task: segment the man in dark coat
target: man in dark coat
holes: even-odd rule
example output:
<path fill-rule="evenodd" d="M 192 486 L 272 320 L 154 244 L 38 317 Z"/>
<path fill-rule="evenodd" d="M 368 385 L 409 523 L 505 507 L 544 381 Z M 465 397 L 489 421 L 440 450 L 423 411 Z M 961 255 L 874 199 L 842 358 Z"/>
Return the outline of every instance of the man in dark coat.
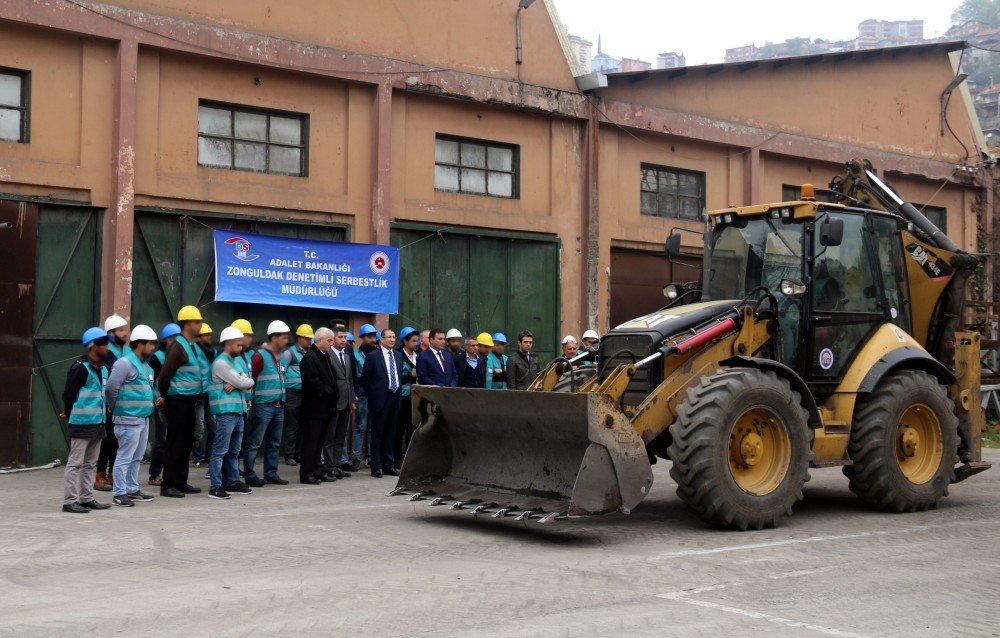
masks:
<path fill-rule="evenodd" d="M 394 467 L 394 444 L 396 427 L 401 398 L 403 355 L 394 349 L 396 337 L 392 329 L 384 329 L 381 334 L 379 345 L 376 349 L 368 353 L 361 374 L 360 382 L 368 398 L 370 414 L 370 436 L 369 463 L 372 477 L 380 478 L 385 474 L 398 477 L 399 473 Z"/>
<path fill-rule="evenodd" d="M 301 484 L 319 485 L 321 481 L 336 480 L 328 478 L 320 458 L 323 444 L 330 429 L 336 427 L 337 413 L 337 386 L 335 374 L 330 361 L 329 352 L 334 342 L 334 334 L 329 328 L 320 328 L 315 332 L 314 342 L 299 363 L 302 377 L 302 402 L 300 410 L 300 433 L 301 457 L 299 467 Z"/>
<path fill-rule="evenodd" d="M 533 335 L 529 330 L 524 330 L 518 336 L 519 349 L 508 357 L 507 378 L 507 388 L 513 390 L 527 390 L 531 383 L 538 375 L 540 371 L 540 363 L 537 355 L 532 352 L 533 344 Z"/>

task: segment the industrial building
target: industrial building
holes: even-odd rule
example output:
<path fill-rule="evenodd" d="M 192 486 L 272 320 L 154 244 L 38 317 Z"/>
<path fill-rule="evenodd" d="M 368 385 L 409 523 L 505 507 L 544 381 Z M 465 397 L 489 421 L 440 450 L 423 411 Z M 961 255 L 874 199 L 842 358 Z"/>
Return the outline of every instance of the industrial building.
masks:
<path fill-rule="evenodd" d="M 659 307 L 663 283 L 693 274 L 671 271 L 662 254 L 662 241 L 675 226 L 698 229 L 703 209 L 792 197 L 803 182 L 825 185 L 853 155 L 869 158 L 903 193 L 945 222 L 948 234 L 970 251 L 984 245 L 992 228 L 992 173 L 966 87 L 953 84 L 961 43 L 941 43 L 760 61 L 608 74 L 584 74 L 550 0 L 323 2 L 141 0 L 101 3 L 88 0 L 7 0 L 0 5 L 0 216 L 13 227 L 0 232 L 7 263 L 0 276 L 5 308 L 0 323 L 5 345 L 0 364 L 0 463 L 50 460 L 66 453 L 58 402 L 68 359 L 78 352 L 80 331 L 112 312 L 159 328 L 181 304 L 196 303 L 217 330 L 239 316 L 261 326 L 273 318 L 326 323 L 333 312 L 214 302 L 211 229 L 401 246 L 402 288 L 398 316 L 349 316 L 352 326 L 372 320 L 383 325 L 458 328 L 463 332 L 532 329 L 543 357 L 557 352 L 559 336 L 592 327 L 604 330 L 620 320 Z M 698 236 L 689 236 L 684 250 L 698 254 Z"/>

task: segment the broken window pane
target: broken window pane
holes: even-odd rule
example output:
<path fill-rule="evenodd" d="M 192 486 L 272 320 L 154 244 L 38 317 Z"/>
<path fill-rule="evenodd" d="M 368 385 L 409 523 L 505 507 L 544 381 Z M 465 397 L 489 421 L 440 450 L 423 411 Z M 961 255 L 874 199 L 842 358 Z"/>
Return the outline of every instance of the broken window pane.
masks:
<path fill-rule="evenodd" d="M 485 146 L 461 143 L 461 165 L 469 167 L 485 168 L 486 164 L 486 150 Z"/>
<path fill-rule="evenodd" d="M 476 194 L 486 194 L 486 172 L 482 170 L 466 169 L 461 169 L 461 191 Z"/>
<path fill-rule="evenodd" d="M 488 168 L 495 170 L 505 171 L 509 172 L 513 170 L 513 150 L 509 148 L 495 147 L 488 147 Z"/>
<path fill-rule="evenodd" d="M 0 105 L 17 106 L 21 106 L 22 92 L 21 86 L 22 80 L 21 76 L 17 75 L 0 73 Z"/>
<path fill-rule="evenodd" d="M 459 142 L 445 139 L 437 139 L 435 147 L 435 161 L 439 163 L 459 164 Z"/>
<path fill-rule="evenodd" d="M 508 173 L 502 173 L 490 172 L 488 178 L 489 194 L 497 196 L 512 197 L 512 175 Z"/>
<path fill-rule="evenodd" d="M 302 119 L 275 116 L 271 116 L 270 141 L 278 143 L 298 145 L 302 143 L 302 137 L 301 133 L 302 123 Z"/>
<path fill-rule="evenodd" d="M 454 167 L 438 165 L 435 168 L 435 188 L 439 190 L 452 191 L 458 192 L 459 188 L 459 176 L 458 178 L 459 169 Z"/>
<path fill-rule="evenodd" d="M 262 114 L 242 112 L 237 111 L 235 114 L 235 138 L 264 141 L 267 141 L 267 116 Z"/>
<path fill-rule="evenodd" d="M 232 142 L 228 140 L 222 140 L 211 138 L 199 137 L 198 142 L 198 163 L 203 165 L 230 168 L 232 159 L 231 156 Z"/>
<path fill-rule="evenodd" d="M 262 171 L 266 170 L 266 145 L 240 142 L 236 142 L 234 164 L 236 168 L 246 169 L 258 171 Z"/>
<path fill-rule="evenodd" d="M 641 190 L 646 191 L 655 192 L 657 189 L 656 173 L 655 169 L 645 168 L 641 170 Z"/>
<path fill-rule="evenodd" d="M 231 119 L 233 114 L 230 110 L 205 106 L 199 106 L 199 118 L 198 127 L 199 133 L 224 136 L 231 136 L 232 132 Z"/>
<path fill-rule="evenodd" d="M 274 172 L 298 175 L 303 174 L 303 169 L 301 159 L 302 150 L 298 148 L 293 148 L 277 146 L 270 146 L 270 158 L 269 171 Z"/>

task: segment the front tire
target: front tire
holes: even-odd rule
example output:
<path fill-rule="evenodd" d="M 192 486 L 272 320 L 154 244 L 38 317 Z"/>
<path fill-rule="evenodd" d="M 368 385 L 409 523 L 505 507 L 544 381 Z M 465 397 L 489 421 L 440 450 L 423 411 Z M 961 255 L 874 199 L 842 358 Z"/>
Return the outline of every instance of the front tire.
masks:
<path fill-rule="evenodd" d="M 809 479 L 808 464 L 811 457 L 812 430 L 799 396 L 786 381 L 772 372 L 749 368 L 730 368 L 702 378 L 698 384 L 688 389 L 686 400 L 679 406 L 677 418 L 670 428 L 672 441 L 667 453 L 673 464 L 669 474 L 678 484 L 677 493 L 705 522 L 718 527 L 740 529 L 772 527 L 781 516 L 790 515 L 795 502 L 803 498 L 802 488 Z"/>
<path fill-rule="evenodd" d="M 939 499 L 946 495 L 957 462 L 958 422 L 954 405 L 945 388 L 932 376 L 922 371 L 905 370 L 888 374 L 871 394 L 858 399 L 848 450 L 852 463 L 842 469 L 850 482 L 850 489 L 865 503 L 879 510 L 899 512 L 922 511 L 935 508 Z"/>

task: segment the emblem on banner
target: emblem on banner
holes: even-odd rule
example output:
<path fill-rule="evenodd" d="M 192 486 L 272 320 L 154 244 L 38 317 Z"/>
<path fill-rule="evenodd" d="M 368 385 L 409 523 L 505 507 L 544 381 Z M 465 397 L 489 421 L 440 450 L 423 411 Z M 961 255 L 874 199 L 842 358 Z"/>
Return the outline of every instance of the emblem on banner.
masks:
<path fill-rule="evenodd" d="M 243 238 L 239 237 L 233 237 L 225 241 L 226 244 L 232 246 L 234 250 L 234 256 L 243 261 L 252 261 L 257 259 L 260 255 L 250 253 L 251 243 Z"/>
<path fill-rule="evenodd" d="M 387 273 L 389 269 L 389 259 L 387 254 L 382 251 L 377 251 L 371 255 L 369 262 L 372 272 L 377 275 L 383 275 Z"/>

